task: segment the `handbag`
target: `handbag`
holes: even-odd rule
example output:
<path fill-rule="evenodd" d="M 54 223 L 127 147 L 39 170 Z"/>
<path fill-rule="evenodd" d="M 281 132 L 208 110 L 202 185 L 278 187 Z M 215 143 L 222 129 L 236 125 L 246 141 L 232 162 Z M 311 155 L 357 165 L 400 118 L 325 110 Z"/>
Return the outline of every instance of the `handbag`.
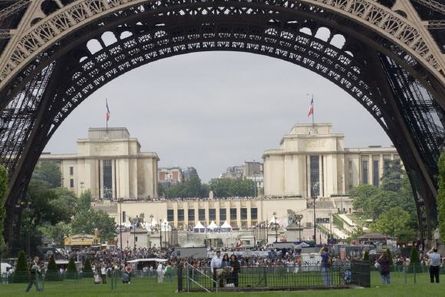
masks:
<path fill-rule="evenodd" d="M 381 266 L 379 262 L 376 261 L 374 264 L 374 267 L 378 270 L 380 270 Z"/>

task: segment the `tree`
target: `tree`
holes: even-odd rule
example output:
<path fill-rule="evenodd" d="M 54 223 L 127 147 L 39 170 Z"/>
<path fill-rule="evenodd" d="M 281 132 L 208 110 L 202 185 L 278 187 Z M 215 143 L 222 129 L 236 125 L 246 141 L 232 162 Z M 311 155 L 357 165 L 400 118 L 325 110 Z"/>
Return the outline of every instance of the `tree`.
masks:
<path fill-rule="evenodd" d="M 47 236 L 49 240 L 61 242 L 66 234 L 67 229 L 65 224 L 69 224 L 76 211 L 77 205 L 77 199 L 74 194 L 66 189 L 58 188 L 50 188 L 49 184 L 40 180 L 31 180 L 28 188 L 27 199 L 21 202 L 22 206 L 21 223 L 21 248 L 26 249 L 30 254 L 34 254 L 38 245 L 41 243 L 43 236 Z"/>
<path fill-rule="evenodd" d="M 222 198 L 239 196 L 240 197 L 252 197 L 256 195 L 256 186 L 254 181 L 246 179 L 243 180 L 241 179 L 217 178 L 219 179 L 211 179 L 209 186 L 210 190 L 212 190 L 216 197 Z"/>
<path fill-rule="evenodd" d="M 33 172 L 32 179 L 35 181 L 39 181 L 47 184 L 50 188 L 54 188 L 62 186 L 61 185 L 61 174 L 59 166 L 55 161 L 40 161 L 38 165 L 35 168 Z"/>
<path fill-rule="evenodd" d="M 371 185 L 366 184 L 362 184 L 353 188 L 350 192 L 350 196 L 353 200 L 353 205 L 354 209 L 358 210 L 361 209 L 365 214 L 369 212 L 370 211 L 372 207 L 371 206 L 370 201 L 373 196 L 379 192 L 378 188 Z"/>
<path fill-rule="evenodd" d="M 410 260 L 410 270 L 419 272 L 421 271 L 420 266 L 420 259 L 418 251 L 416 247 L 414 247 L 411 249 Z"/>
<path fill-rule="evenodd" d="M 28 268 L 25 253 L 23 250 L 19 252 L 18 257 L 17 263 L 14 271 L 14 275 L 13 279 L 15 283 L 20 283 L 27 282 L 28 280 Z"/>
<path fill-rule="evenodd" d="M 4 229 L 4 223 L 6 216 L 5 204 L 6 200 L 6 195 L 8 184 L 7 170 L 1 165 L 0 166 L 0 255 L 5 249 L 5 243 L 3 235 Z"/>
<path fill-rule="evenodd" d="M 369 251 L 367 250 L 365 250 L 363 257 L 363 261 L 368 262 L 370 262 Z"/>
<path fill-rule="evenodd" d="M 198 175 L 192 175 L 185 181 L 169 187 L 165 186 L 160 186 L 159 189 L 160 196 L 164 196 L 168 198 L 187 197 L 208 197 L 208 187 L 202 184 L 200 179 Z"/>
<path fill-rule="evenodd" d="M 374 230 L 382 233 L 400 239 L 398 240 L 407 241 L 415 237 L 415 230 L 411 229 L 409 225 L 410 218 L 410 214 L 404 210 L 400 207 L 395 207 L 386 210 L 375 222 L 371 227 Z"/>
<path fill-rule="evenodd" d="M 441 240 L 445 240 L 445 153 L 442 153 L 439 159 L 438 165 L 439 169 L 438 184 L 437 207 L 439 227 L 439 232 Z"/>
<path fill-rule="evenodd" d="M 49 259 L 47 269 L 45 276 L 45 280 L 52 281 L 56 281 L 61 279 L 58 277 L 57 266 L 53 255 Z"/>
<path fill-rule="evenodd" d="M 80 196 L 78 202 L 78 211 L 87 211 L 92 208 L 91 207 L 92 198 L 91 193 L 90 191 L 84 191 Z"/>
<path fill-rule="evenodd" d="M 67 268 L 67 270 L 65 274 L 67 279 L 73 279 L 77 278 L 77 269 L 74 260 L 74 258 L 70 258 Z"/>
<path fill-rule="evenodd" d="M 399 191 L 402 185 L 402 170 L 400 160 L 396 159 L 394 160 L 386 160 L 384 164 L 384 169 L 383 174 L 381 180 L 381 188 L 386 191 L 390 191 L 397 192 Z"/>
<path fill-rule="evenodd" d="M 84 263 L 83 268 L 83 277 L 92 277 L 93 275 L 93 273 L 90 259 L 91 258 L 87 257 Z"/>
<path fill-rule="evenodd" d="M 64 239 L 67 236 L 71 235 L 72 233 L 71 223 L 59 222 L 55 225 L 45 224 L 40 225 L 37 229 L 42 235 L 48 239 L 53 241 L 56 245 L 63 245 Z"/>
<path fill-rule="evenodd" d="M 85 192 L 80 196 L 77 212 L 74 216 L 71 223 L 72 232 L 76 234 L 78 233 L 91 234 L 95 234 L 96 230 L 98 231 L 100 235 L 101 241 L 106 241 L 114 238 L 115 234 L 115 222 L 108 214 L 101 210 L 97 211 L 91 208 L 91 195 L 89 192 Z"/>

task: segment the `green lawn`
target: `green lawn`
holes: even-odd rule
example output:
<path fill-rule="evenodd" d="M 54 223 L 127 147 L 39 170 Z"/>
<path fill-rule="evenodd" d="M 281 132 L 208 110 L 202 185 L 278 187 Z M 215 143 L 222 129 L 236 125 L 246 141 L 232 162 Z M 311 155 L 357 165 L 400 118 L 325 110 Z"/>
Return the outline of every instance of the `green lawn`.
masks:
<path fill-rule="evenodd" d="M 110 284 L 104 285 L 94 285 L 91 280 L 83 280 L 78 281 L 46 282 L 44 292 L 36 292 L 34 288 L 29 293 L 25 293 L 26 284 L 12 284 L 0 285 L 0 296 L 16 297 L 25 296 L 41 296 L 68 297 L 75 296 L 82 297 L 129 296 L 133 297 L 146 296 L 172 297 L 176 289 L 175 283 L 167 283 L 159 284 L 153 279 L 134 279 L 130 285 L 123 285 L 119 283 L 117 289 L 111 290 Z M 404 275 L 400 273 L 392 273 L 392 284 L 388 286 L 384 286 L 380 285 L 378 275 L 374 273 L 372 279 L 372 288 L 364 289 L 321 290 L 305 291 L 281 292 L 254 292 L 244 293 L 224 292 L 216 294 L 219 296 L 259 296 L 263 297 L 292 296 L 325 296 L 334 297 L 338 296 L 365 297 L 408 297 L 412 296 L 427 297 L 440 297 L 445 296 L 445 275 L 442 275 L 442 283 L 438 284 L 430 284 L 429 279 L 427 274 L 418 274 L 415 285 L 412 275 L 407 275 L 406 284 Z M 188 296 L 208 296 L 208 293 L 182 293 Z"/>

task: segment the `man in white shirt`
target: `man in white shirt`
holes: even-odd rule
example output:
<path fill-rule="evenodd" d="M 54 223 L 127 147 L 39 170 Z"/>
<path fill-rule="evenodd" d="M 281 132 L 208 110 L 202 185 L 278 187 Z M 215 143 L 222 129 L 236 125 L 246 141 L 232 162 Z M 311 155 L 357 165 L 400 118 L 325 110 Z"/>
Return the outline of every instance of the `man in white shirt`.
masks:
<path fill-rule="evenodd" d="M 439 274 L 441 262 L 441 255 L 437 252 L 437 248 L 432 248 L 427 254 L 429 258 L 429 265 L 430 279 L 431 283 L 434 283 L 434 279 L 438 284 L 439 282 Z"/>
<path fill-rule="evenodd" d="M 214 279 L 213 287 L 216 287 L 216 283 L 218 280 L 217 270 L 220 269 L 221 269 L 222 264 L 221 253 L 220 251 L 217 251 L 215 255 L 212 259 L 210 265 L 211 270 L 213 274 L 213 281 Z M 220 286 L 222 286 L 222 279 L 220 279 Z"/>

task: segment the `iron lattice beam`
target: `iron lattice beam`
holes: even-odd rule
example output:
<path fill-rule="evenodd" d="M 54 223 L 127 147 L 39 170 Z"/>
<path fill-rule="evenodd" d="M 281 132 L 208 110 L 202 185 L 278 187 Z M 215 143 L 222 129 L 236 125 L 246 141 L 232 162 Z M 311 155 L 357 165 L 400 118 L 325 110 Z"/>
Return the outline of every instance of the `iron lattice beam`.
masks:
<path fill-rule="evenodd" d="M 30 0 L 17 0 L 13 1 L 8 1 L 13 3 L 0 11 L 0 22 L 7 18 L 8 17 L 15 14 L 26 7 L 29 4 Z"/>
<path fill-rule="evenodd" d="M 192 52 L 225 50 L 254 53 L 278 58 L 306 68 L 332 81 L 360 102 L 380 124 L 394 142 L 418 194 L 416 198 L 421 229 L 431 228 L 434 214 L 426 211 L 425 206 L 435 206 L 434 174 L 438 168 L 434 166 L 443 137 L 443 122 L 444 86 L 440 86 L 422 65 L 401 47 L 395 45 L 372 30 L 368 30 L 333 12 L 298 1 L 290 2 L 284 7 L 285 1 L 279 1 L 273 5 L 257 2 L 231 1 L 211 6 L 204 2 L 169 2 L 162 6 L 157 3 L 147 3 L 111 14 L 77 30 L 50 46 L 17 75 L 16 79 L 0 92 L 0 158 L 10 171 L 11 183 L 8 207 L 10 213 L 14 212 L 15 206 L 22 198 L 34 167 L 44 146 L 66 117 L 93 92 L 115 78 L 139 66 L 164 58 Z M 371 65 L 382 65 L 383 71 L 378 74 L 386 79 L 376 82 L 367 74 Z M 331 34 L 326 40 L 315 37 L 317 30 L 321 27 L 329 27 Z M 111 32 L 117 40 L 111 45 L 101 37 L 104 32 Z M 97 52 L 89 49 L 86 42 L 96 39 L 101 48 Z M 344 45 L 334 45 L 335 35 L 341 35 L 345 40 Z M 371 58 L 377 52 L 389 60 L 376 61 Z M 391 90 L 382 96 L 381 85 Z M 400 127 L 404 128 L 404 137 L 399 136 Z M 394 119 L 394 113 L 400 114 L 400 118 Z M 127 37 L 122 37 L 122 32 L 128 32 Z M 413 162 L 411 155 L 417 156 Z"/>

